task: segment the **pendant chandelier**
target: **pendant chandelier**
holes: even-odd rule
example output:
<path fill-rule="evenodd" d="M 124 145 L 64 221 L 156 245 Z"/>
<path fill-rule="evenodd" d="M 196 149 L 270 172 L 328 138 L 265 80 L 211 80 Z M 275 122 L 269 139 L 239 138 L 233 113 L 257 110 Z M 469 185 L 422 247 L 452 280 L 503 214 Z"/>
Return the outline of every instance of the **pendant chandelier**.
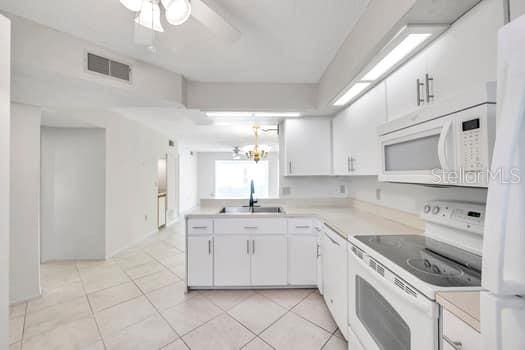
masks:
<path fill-rule="evenodd" d="M 259 145 L 259 134 L 260 126 L 257 125 L 253 127 L 255 138 L 255 144 L 243 147 L 243 150 L 247 159 L 255 161 L 257 164 L 261 160 L 267 158 L 269 151 L 269 147 L 266 145 Z"/>

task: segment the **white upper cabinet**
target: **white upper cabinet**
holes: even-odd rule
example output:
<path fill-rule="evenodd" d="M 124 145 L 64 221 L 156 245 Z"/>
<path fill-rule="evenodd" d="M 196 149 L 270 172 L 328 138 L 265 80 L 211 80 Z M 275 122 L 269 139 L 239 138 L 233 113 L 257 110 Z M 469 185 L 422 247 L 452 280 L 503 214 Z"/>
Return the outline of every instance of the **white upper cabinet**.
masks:
<path fill-rule="evenodd" d="M 292 176 L 332 175 L 331 138 L 331 118 L 326 117 L 322 118 L 313 118 L 289 119 L 284 122 L 284 158 L 285 176 Z"/>
<path fill-rule="evenodd" d="M 428 71 L 427 67 L 426 52 L 425 50 L 413 58 L 406 64 L 386 79 L 388 114 L 388 119 L 392 120 L 402 116 L 426 104 L 427 103 L 425 81 L 425 75 Z"/>
<path fill-rule="evenodd" d="M 482 86 L 486 83 L 497 79 L 497 31 L 503 24 L 503 7 L 500 1 L 491 0 L 482 2 L 452 25 L 447 31 L 428 47 L 409 61 L 386 79 L 388 115 L 389 121 L 404 116 L 420 107 L 464 93 L 473 87 Z M 421 83 L 418 91 L 417 80 Z M 430 80 L 425 79 L 427 74 Z"/>
<path fill-rule="evenodd" d="M 335 175 L 375 175 L 378 173 L 379 161 L 379 152 L 377 134 L 377 126 L 386 121 L 385 83 L 381 83 L 349 107 L 339 113 L 333 120 L 333 162 Z"/>

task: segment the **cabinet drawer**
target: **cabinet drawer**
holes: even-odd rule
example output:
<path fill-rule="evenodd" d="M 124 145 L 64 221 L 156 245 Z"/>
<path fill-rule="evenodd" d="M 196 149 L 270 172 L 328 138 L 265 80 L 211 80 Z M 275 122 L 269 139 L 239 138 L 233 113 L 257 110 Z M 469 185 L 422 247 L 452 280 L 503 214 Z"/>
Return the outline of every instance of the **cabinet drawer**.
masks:
<path fill-rule="evenodd" d="M 302 218 L 299 218 L 295 219 L 288 219 L 288 233 L 293 234 L 310 234 L 314 233 L 313 226 L 313 220 L 311 219 Z"/>
<path fill-rule="evenodd" d="M 187 230 L 188 234 L 194 235 L 207 234 L 212 234 L 213 232 L 213 220 L 211 219 L 191 219 L 187 221 L 187 226 L 188 224 Z"/>
<path fill-rule="evenodd" d="M 446 310 L 443 310 L 443 334 L 442 343 L 445 349 L 453 349 L 458 348 L 464 350 L 477 350 L 481 348 L 481 335 L 474 329 L 451 313 Z"/>
<path fill-rule="evenodd" d="M 286 219 L 242 219 L 234 218 L 232 219 L 215 219 L 214 222 L 215 233 L 218 234 L 285 234 L 287 229 Z"/>

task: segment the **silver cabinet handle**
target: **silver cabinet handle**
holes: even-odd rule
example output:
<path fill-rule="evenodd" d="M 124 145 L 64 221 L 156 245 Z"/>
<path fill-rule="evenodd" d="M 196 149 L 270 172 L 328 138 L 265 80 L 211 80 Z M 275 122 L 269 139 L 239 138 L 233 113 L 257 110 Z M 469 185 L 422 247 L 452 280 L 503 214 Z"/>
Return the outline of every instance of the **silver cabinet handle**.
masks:
<path fill-rule="evenodd" d="M 434 97 L 435 97 L 433 92 L 434 88 L 433 84 L 434 78 L 430 77 L 431 76 L 427 73 L 425 76 L 426 90 L 426 100 L 428 104 Z M 432 81 L 432 94 L 431 91 L 430 85 Z"/>
<path fill-rule="evenodd" d="M 255 254 L 255 240 L 252 240 L 252 254 Z"/>
<path fill-rule="evenodd" d="M 355 171 L 354 164 L 354 162 L 357 160 L 351 156 L 348 158 L 349 166 L 349 172 L 351 172 Z"/>
<path fill-rule="evenodd" d="M 447 337 L 448 336 L 443 335 L 443 340 L 447 343 L 455 350 L 462 350 L 462 343 L 458 341 L 454 341 Z"/>
<path fill-rule="evenodd" d="M 192 226 L 192 229 L 206 229 L 209 227 L 205 226 Z"/>
<path fill-rule="evenodd" d="M 350 172 L 351 171 L 350 162 L 350 157 L 347 157 L 347 172 Z"/>
<path fill-rule="evenodd" d="M 320 256 L 320 246 L 318 243 L 316 246 L 316 257 L 319 258 Z"/>
<path fill-rule="evenodd" d="M 421 89 L 424 84 L 419 80 L 421 79 L 417 79 L 416 83 L 417 93 L 417 106 L 420 106 L 424 101 L 425 100 L 421 98 Z"/>
<path fill-rule="evenodd" d="M 244 226 L 244 229 L 258 229 L 258 226 Z"/>
<path fill-rule="evenodd" d="M 288 164 L 289 170 L 289 174 L 293 173 L 292 172 L 292 161 L 289 161 Z"/>
<path fill-rule="evenodd" d="M 306 225 L 296 225 L 295 228 L 300 229 L 306 229 L 311 227 L 307 225 Z"/>
<path fill-rule="evenodd" d="M 209 239 L 208 242 L 208 250 L 210 256 L 211 254 L 211 239 Z"/>
<path fill-rule="evenodd" d="M 249 240 L 247 240 L 246 243 L 246 251 L 248 255 L 249 253 Z"/>

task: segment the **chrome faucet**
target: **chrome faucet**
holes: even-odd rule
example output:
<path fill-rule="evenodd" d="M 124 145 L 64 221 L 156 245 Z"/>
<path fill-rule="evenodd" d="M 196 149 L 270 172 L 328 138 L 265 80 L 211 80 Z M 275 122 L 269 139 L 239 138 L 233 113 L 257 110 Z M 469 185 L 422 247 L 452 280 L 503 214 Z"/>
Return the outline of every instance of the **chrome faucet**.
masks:
<path fill-rule="evenodd" d="M 255 189 L 254 182 L 255 181 L 251 180 L 250 192 L 249 207 L 253 213 L 254 204 L 258 202 L 257 200 L 254 200 L 253 196 L 255 192 Z"/>

